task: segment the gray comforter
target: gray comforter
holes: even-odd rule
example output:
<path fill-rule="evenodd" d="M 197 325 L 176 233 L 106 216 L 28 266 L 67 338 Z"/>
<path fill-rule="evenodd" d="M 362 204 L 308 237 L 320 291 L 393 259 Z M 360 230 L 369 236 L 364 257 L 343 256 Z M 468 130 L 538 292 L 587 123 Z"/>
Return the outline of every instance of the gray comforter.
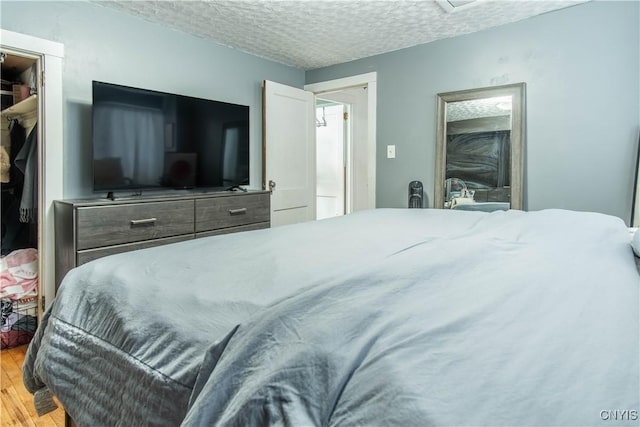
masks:
<path fill-rule="evenodd" d="M 514 211 L 490 213 L 429 210 L 376 210 L 331 220 L 185 242 L 96 260 L 71 272 L 29 351 L 23 375 L 30 391 L 50 387 L 79 425 L 344 425 L 607 425 L 615 415 L 617 425 L 636 424 L 640 405 L 638 277 L 623 221 L 603 215 L 552 210 L 529 213 Z"/>

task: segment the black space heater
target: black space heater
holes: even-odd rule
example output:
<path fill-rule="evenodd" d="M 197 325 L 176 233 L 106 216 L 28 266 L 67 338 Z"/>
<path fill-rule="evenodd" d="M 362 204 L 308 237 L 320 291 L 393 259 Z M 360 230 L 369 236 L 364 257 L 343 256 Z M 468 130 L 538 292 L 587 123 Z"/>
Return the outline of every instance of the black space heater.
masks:
<path fill-rule="evenodd" d="M 423 208 L 423 186 L 422 182 L 418 181 L 411 181 L 409 184 L 408 207 L 411 208 Z"/>

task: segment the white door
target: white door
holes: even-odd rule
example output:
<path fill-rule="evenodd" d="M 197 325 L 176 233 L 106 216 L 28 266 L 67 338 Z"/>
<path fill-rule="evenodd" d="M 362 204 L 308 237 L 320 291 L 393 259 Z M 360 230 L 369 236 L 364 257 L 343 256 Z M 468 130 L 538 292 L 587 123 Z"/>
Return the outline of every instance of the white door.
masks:
<path fill-rule="evenodd" d="M 313 220 L 315 219 L 315 118 L 314 95 L 310 92 L 265 80 L 263 90 L 263 186 L 272 190 L 271 203 L 271 227 Z"/>

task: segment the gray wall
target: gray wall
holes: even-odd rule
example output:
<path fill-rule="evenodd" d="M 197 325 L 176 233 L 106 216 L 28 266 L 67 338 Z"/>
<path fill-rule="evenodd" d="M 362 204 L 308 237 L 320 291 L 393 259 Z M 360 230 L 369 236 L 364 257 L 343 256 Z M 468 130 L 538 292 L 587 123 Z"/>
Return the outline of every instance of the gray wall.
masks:
<path fill-rule="evenodd" d="M 261 83 L 265 79 L 301 88 L 304 83 L 304 71 L 246 54 L 97 5 L 84 2 L 16 2 L 3 0 L 0 4 L 1 28 L 63 43 L 65 47 L 63 76 L 64 104 L 64 156 L 65 172 L 64 193 L 66 198 L 91 196 L 91 81 L 96 80 L 241 104 L 250 105 L 251 147 L 251 186 L 258 188 L 261 184 L 261 146 L 262 142 Z"/>
<path fill-rule="evenodd" d="M 435 149 L 435 95 L 440 92 L 526 81 L 527 88 L 526 206 L 531 210 L 554 207 L 610 213 L 627 220 L 630 215 L 635 155 L 640 121 L 640 4 L 636 2 L 596 2 L 587 3 L 494 29 L 440 41 L 306 73 L 306 84 L 374 71 L 378 71 L 378 103 L 377 206 L 382 207 L 404 207 L 407 203 L 407 186 L 410 180 L 422 180 L 432 204 Z M 305 82 L 304 71 L 267 61 L 89 3 L 79 2 L 0 2 L 0 27 L 64 43 L 66 51 L 64 66 L 65 198 L 91 196 L 90 155 L 90 124 L 91 80 L 99 80 L 249 105 L 251 109 L 252 187 L 260 186 L 261 162 L 261 83 L 264 78 L 300 88 Z M 385 145 L 396 144 L 396 159 L 385 159 Z"/>
<path fill-rule="evenodd" d="M 431 206 L 434 186 L 436 93 L 518 82 L 527 83 L 527 108 L 525 202 L 528 209 L 560 208 L 595 211 L 615 215 L 628 221 L 630 215 L 635 162 L 640 122 L 640 4 L 636 2 L 602 2 L 598 0 L 485 31 L 444 40 L 352 62 L 307 72 L 306 84 L 374 71 L 378 72 L 377 146 L 377 207 L 407 207 L 407 183 L 416 179 L 423 181 Z M 389 144 L 396 144 L 396 159 L 386 159 L 385 147 Z"/>

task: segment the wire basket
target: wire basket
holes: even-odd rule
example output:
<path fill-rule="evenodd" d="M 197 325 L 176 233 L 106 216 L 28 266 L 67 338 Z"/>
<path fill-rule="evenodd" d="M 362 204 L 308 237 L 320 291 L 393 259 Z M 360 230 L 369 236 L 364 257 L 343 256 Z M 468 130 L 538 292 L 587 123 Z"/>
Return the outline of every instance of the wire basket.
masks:
<path fill-rule="evenodd" d="M 37 328 L 37 297 L 33 296 L 15 300 L 4 298 L 0 300 L 2 316 L 2 323 L 0 335 L 0 348 L 5 349 L 15 347 L 26 344 L 30 342 Z"/>

